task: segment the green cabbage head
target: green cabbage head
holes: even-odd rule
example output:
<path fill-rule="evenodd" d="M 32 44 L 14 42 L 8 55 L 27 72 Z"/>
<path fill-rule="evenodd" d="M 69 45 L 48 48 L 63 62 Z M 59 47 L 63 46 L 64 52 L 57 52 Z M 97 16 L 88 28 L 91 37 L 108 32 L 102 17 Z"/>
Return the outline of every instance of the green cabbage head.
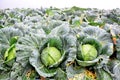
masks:
<path fill-rule="evenodd" d="M 89 44 L 84 44 L 83 46 L 82 44 L 81 51 L 81 55 L 83 60 L 86 61 L 91 61 L 95 59 L 96 59 L 97 55 L 97 51 L 95 47 Z"/>
<path fill-rule="evenodd" d="M 53 65 L 54 63 L 58 62 L 61 57 L 61 53 L 60 52 L 57 48 L 53 47 L 48 47 L 44 49 L 43 50 L 41 54 L 41 60 L 46 67 L 49 66 Z"/>

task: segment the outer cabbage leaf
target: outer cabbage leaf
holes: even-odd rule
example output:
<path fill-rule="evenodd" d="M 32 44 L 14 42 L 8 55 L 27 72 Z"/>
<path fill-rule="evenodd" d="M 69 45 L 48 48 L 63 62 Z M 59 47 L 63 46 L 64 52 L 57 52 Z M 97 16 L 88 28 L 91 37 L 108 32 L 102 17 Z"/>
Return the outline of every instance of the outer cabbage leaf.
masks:
<path fill-rule="evenodd" d="M 9 77 L 10 73 L 6 72 L 2 72 L 4 73 L 0 73 L 0 79 L 2 80 L 6 80 L 11 79 Z"/>
<path fill-rule="evenodd" d="M 67 76 L 69 80 L 96 80 L 96 74 L 92 72 L 91 71 L 84 68 L 80 66 L 76 66 L 70 65 L 72 66 L 68 66 L 67 69 Z"/>
<path fill-rule="evenodd" d="M 64 49 L 66 50 L 67 54 L 67 58 L 66 62 L 69 63 L 70 62 L 74 62 L 74 61 L 76 58 L 76 51 L 77 53 L 76 45 L 77 47 L 76 43 L 77 39 L 72 33 L 71 31 L 70 33 L 65 35 L 64 37 L 64 41 L 63 41 L 65 46 Z"/>
<path fill-rule="evenodd" d="M 23 65 L 20 64 L 15 62 L 11 69 L 9 70 L 11 71 L 4 71 L 0 73 L 0 79 L 2 80 L 28 80 L 27 75 L 26 73 L 31 69 L 33 68 L 28 64 L 25 68 L 21 66 Z M 37 76 L 37 75 L 36 74 L 36 76 Z M 26 79 L 25 78 L 26 76 Z M 35 77 L 34 78 L 35 80 Z"/>
<path fill-rule="evenodd" d="M 67 22 L 64 22 L 64 23 L 59 26 L 58 26 L 51 31 L 51 33 L 49 33 L 49 36 L 54 36 L 52 37 L 57 36 L 63 36 L 68 33 L 69 33 L 70 30 L 69 25 Z"/>
<path fill-rule="evenodd" d="M 91 61 L 84 61 L 77 59 L 75 60 L 77 61 L 79 65 L 86 67 L 87 66 L 96 65 L 94 64 L 98 62 L 100 58 L 99 57 Z"/>
<path fill-rule="evenodd" d="M 85 71 L 85 68 L 84 68 L 80 66 L 74 65 L 76 66 L 73 65 L 68 66 L 66 68 L 67 76 L 69 79 L 72 78 L 77 74 L 79 74 Z"/>
<path fill-rule="evenodd" d="M 107 66 L 109 68 L 110 74 L 111 74 L 113 79 L 115 80 L 119 80 L 120 78 L 120 76 L 118 76 L 120 73 L 120 61 L 116 59 L 111 59 L 113 60 L 110 60 Z"/>
<path fill-rule="evenodd" d="M 46 33 L 47 34 L 49 34 L 51 31 L 53 29 L 58 26 L 59 26 L 64 22 L 57 20 L 58 21 L 54 20 L 45 20 L 41 21 L 41 24 L 40 24 L 42 28 Z"/>
<path fill-rule="evenodd" d="M 38 50 L 34 50 L 32 53 L 30 58 L 29 59 L 31 65 L 35 68 L 39 75 L 46 77 L 50 77 L 55 75 L 56 73 L 56 69 L 58 68 L 53 68 L 49 69 L 47 68 L 41 63 L 40 58 L 40 54 Z"/>
<path fill-rule="evenodd" d="M 113 80 L 110 74 L 104 70 L 102 69 L 98 69 L 97 71 L 96 69 L 97 79 L 98 80 Z"/>
<path fill-rule="evenodd" d="M 120 73 L 120 60 L 113 68 L 113 72 L 115 76 L 115 80 L 119 80 L 120 78 L 120 76 L 118 76 Z"/>
<path fill-rule="evenodd" d="M 42 25 L 38 23 L 39 24 L 35 23 L 37 24 L 29 24 L 21 23 L 17 23 L 13 26 L 16 28 L 20 30 L 21 30 L 24 35 L 29 35 L 35 33 L 35 34 L 39 34 L 40 35 L 45 34 L 45 33 L 41 26 L 42 26 Z M 44 23 L 43 22 L 43 24 L 44 24 Z"/>
<path fill-rule="evenodd" d="M 8 46 L 9 44 L 10 46 L 10 41 L 12 37 L 19 36 L 23 36 L 23 33 L 19 30 L 11 27 L 9 28 L 4 28 L 0 29 L 0 35 L 1 33 L 0 38 L 0 44 Z"/>
<path fill-rule="evenodd" d="M 55 77 L 55 80 L 66 80 L 67 79 L 67 75 L 66 74 L 63 70 L 59 68 L 57 71 L 57 73 Z"/>
<path fill-rule="evenodd" d="M 59 69 L 58 67 L 57 72 L 55 76 L 56 77 L 52 77 L 44 78 L 42 79 L 51 80 L 64 80 L 68 79 L 66 74 L 60 67 Z"/>
<path fill-rule="evenodd" d="M 29 59 L 29 58 L 31 54 L 34 49 L 38 49 L 38 51 L 41 46 L 41 44 L 42 46 L 44 42 L 43 42 L 46 37 L 46 35 L 44 34 L 38 35 L 40 34 L 34 34 L 34 33 L 30 35 L 26 35 L 25 37 L 21 37 L 18 41 L 17 45 L 16 46 L 17 53 L 16 56 L 17 56 L 16 61 L 20 63 L 24 66 L 28 63 Z"/>

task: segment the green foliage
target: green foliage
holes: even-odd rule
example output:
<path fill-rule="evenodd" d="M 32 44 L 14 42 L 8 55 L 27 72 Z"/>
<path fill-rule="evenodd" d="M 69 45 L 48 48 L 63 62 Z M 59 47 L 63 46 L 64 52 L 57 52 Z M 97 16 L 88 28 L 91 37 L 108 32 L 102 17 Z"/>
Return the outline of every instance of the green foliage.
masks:
<path fill-rule="evenodd" d="M 86 8 L 81 8 L 74 6 L 72 8 L 68 8 L 60 9 L 51 7 L 51 8 L 32 9 L 30 8 L 26 9 L 22 8 L 22 9 L 17 8 L 13 9 L 8 9 L 0 10 L 0 80 L 34 80 L 38 79 L 53 80 L 120 80 L 119 73 L 120 75 L 120 17 L 120 9 L 106 10 L 101 10 L 93 8 L 94 9 Z"/>

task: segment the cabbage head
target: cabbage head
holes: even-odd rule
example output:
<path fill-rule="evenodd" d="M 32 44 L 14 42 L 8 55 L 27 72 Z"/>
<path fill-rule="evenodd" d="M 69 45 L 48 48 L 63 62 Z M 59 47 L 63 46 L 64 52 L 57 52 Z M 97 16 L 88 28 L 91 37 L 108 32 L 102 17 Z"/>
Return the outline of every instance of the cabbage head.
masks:
<path fill-rule="evenodd" d="M 84 61 L 88 61 L 93 60 L 97 57 L 97 51 L 95 47 L 89 44 L 84 44 L 86 45 L 82 45 L 81 49 L 82 47 L 81 52 L 81 54 Z"/>
<path fill-rule="evenodd" d="M 44 64 L 46 67 L 54 64 L 54 63 L 58 62 L 61 57 L 61 53 L 60 52 L 57 48 L 53 47 L 48 47 L 44 49 L 41 54 L 41 59 Z"/>

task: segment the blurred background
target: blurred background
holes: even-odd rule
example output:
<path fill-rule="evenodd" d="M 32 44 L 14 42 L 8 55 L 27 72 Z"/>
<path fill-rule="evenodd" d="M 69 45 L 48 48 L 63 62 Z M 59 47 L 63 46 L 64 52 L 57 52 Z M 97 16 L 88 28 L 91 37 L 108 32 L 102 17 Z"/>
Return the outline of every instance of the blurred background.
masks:
<path fill-rule="evenodd" d="M 46 8 L 51 6 L 53 7 L 62 8 L 76 6 L 84 8 L 94 8 L 103 9 L 107 9 L 120 8 L 120 0 L 0 0 L 0 7 L 1 9 L 10 8 L 37 8 L 46 7 Z"/>

